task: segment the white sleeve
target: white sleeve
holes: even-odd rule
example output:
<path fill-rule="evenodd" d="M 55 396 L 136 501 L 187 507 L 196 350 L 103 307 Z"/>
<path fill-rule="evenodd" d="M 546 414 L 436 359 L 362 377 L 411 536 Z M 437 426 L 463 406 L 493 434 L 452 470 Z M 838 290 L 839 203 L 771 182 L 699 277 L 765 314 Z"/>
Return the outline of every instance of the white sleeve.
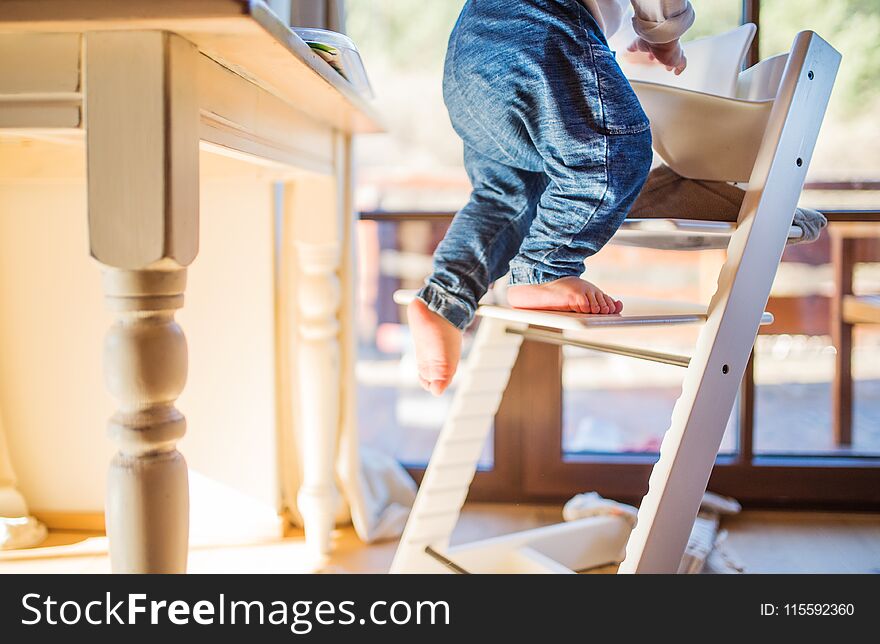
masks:
<path fill-rule="evenodd" d="M 693 8 L 688 0 L 631 0 L 635 14 L 632 21 L 635 32 L 644 40 L 651 43 L 666 43 L 677 39 L 693 25 L 695 15 Z"/>

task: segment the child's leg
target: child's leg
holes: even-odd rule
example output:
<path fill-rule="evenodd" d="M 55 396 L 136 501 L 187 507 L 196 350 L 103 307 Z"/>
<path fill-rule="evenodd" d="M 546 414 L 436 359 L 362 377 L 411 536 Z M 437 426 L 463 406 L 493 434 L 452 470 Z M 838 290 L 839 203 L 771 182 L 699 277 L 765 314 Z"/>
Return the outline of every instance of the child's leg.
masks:
<path fill-rule="evenodd" d="M 464 329 L 473 319 L 478 300 L 485 294 L 490 283 L 508 273 L 510 261 L 517 252 L 535 217 L 537 202 L 548 184 L 545 175 L 513 168 L 497 162 L 466 145 L 465 150 L 465 165 L 473 188 L 469 201 L 457 214 L 434 254 L 434 268 L 419 296 L 431 310 L 439 314 L 460 329 Z"/>
<path fill-rule="evenodd" d="M 578 277 L 584 272 L 584 260 L 599 251 L 610 239 L 622 223 L 644 180 L 650 161 L 650 137 L 645 133 L 627 135 L 603 135 L 596 164 L 585 163 L 550 169 L 551 181 L 540 201 L 535 219 L 516 256 L 511 263 L 511 276 L 508 300 L 514 306 L 522 308 L 560 310 L 587 313 L 619 313 L 624 305 Z"/>
<path fill-rule="evenodd" d="M 532 112 L 535 123 L 529 130 L 550 181 L 540 200 L 535 220 L 511 265 L 511 288 L 508 293 L 511 303 L 522 308 L 545 308 L 597 312 L 593 302 L 595 287 L 577 278 L 584 270 L 584 260 L 602 248 L 618 229 L 639 192 L 649 171 L 652 154 L 648 122 L 630 86 L 604 42 L 591 38 L 582 57 L 559 57 L 553 67 L 548 60 L 542 81 L 546 90 L 537 94 L 539 109 Z"/>
<path fill-rule="evenodd" d="M 509 158 L 511 165 L 546 174 L 550 182 L 540 200 L 535 220 L 511 265 L 510 304 L 523 307 L 601 312 L 600 295 L 610 312 L 609 303 L 598 289 L 579 279 L 585 259 L 599 250 L 617 230 L 646 178 L 652 155 L 648 120 L 594 19 L 580 2 L 573 0 L 482 0 L 466 4 L 450 42 L 443 88 L 453 125 L 463 138 L 498 159 Z"/>
<path fill-rule="evenodd" d="M 442 393 L 454 375 L 460 356 L 461 332 L 472 320 L 479 300 L 486 292 L 490 283 L 507 273 L 510 260 L 516 253 L 534 218 L 538 199 L 546 186 L 547 180 L 542 174 L 515 169 L 494 161 L 470 148 L 465 147 L 465 164 L 474 189 L 469 201 L 456 216 L 434 255 L 434 271 L 408 310 L 408 319 L 415 343 L 420 380 L 423 386 L 436 394 Z"/>

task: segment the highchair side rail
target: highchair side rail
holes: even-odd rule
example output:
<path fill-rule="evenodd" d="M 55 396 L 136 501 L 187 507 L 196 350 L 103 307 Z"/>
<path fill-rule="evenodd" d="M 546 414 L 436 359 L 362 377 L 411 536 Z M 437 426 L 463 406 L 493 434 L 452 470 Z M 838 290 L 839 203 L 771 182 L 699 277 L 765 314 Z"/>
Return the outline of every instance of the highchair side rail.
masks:
<path fill-rule="evenodd" d="M 627 546 L 627 554 L 619 573 L 676 573 L 711 472 L 761 318 L 788 235 L 790 221 L 787 215 L 796 207 L 840 61 L 840 54 L 812 31 L 798 34 L 787 64 L 740 213 L 737 230 L 731 237 L 727 259 L 719 275 L 718 288 L 710 303 L 707 320 L 701 332 L 672 417 L 672 423 L 661 444 L 660 457 L 651 474 L 648 492 L 641 503 L 638 521 Z"/>
<path fill-rule="evenodd" d="M 613 344 L 593 342 L 567 337 L 561 333 L 530 328 L 524 329 L 506 329 L 507 333 L 519 335 L 529 340 L 561 346 L 572 346 L 589 350 L 639 359 L 686 368 L 690 361 L 689 357 L 675 354 L 653 351 L 652 350 Z"/>

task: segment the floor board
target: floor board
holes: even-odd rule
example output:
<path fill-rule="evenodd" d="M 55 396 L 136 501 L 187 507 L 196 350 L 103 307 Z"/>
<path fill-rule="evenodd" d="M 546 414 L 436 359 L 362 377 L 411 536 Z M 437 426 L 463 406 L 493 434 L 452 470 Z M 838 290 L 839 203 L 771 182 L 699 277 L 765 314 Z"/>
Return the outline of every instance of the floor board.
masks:
<path fill-rule="evenodd" d="M 752 573 L 880 573 L 880 514 L 748 511 L 738 516 L 725 518 L 723 526 L 730 533 L 725 548 Z M 394 553 L 396 542 L 368 545 L 360 543 L 350 526 L 336 531 L 334 535 L 334 552 L 329 561 L 316 562 L 307 555 L 301 530 L 293 530 L 283 539 L 258 543 L 228 544 L 194 544 L 190 551 L 189 570 L 194 573 L 242 573 L 246 572 L 283 573 L 323 572 L 328 573 L 374 573 L 387 571 Z M 52 532 L 44 546 L 27 550 L 0 552 L 0 573 L 109 573 L 106 538 L 99 533 L 77 532 Z M 559 508 L 550 506 L 495 504 L 468 504 L 452 541 L 458 543 L 553 523 L 561 518 Z"/>

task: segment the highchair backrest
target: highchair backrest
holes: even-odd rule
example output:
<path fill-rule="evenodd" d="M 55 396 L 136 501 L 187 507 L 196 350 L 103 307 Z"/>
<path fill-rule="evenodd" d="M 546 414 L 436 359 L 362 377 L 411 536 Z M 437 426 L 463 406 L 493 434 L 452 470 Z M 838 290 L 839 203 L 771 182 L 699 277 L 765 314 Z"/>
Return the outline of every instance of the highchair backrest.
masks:
<path fill-rule="evenodd" d="M 628 55 L 618 54 L 620 65 L 629 79 L 666 85 L 723 96 L 737 96 L 737 80 L 750 45 L 756 33 L 756 26 L 750 22 L 727 32 L 714 36 L 697 39 L 683 44 L 683 49 L 688 61 L 686 68 L 678 77 L 667 71 L 665 67 L 648 60 L 646 55 Z M 633 62 L 633 58 L 642 62 Z"/>
<path fill-rule="evenodd" d="M 677 173 L 690 179 L 736 182 L 747 182 L 751 174 L 780 85 L 789 55 L 784 54 L 767 59 L 744 71 L 739 71 L 755 32 L 755 25 L 747 24 L 722 34 L 684 44 L 689 66 L 679 77 L 657 64 L 648 65 L 629 62 L 621 55 L 621 67 L 628 76 L 651 122 L 655 152 Z"/>

